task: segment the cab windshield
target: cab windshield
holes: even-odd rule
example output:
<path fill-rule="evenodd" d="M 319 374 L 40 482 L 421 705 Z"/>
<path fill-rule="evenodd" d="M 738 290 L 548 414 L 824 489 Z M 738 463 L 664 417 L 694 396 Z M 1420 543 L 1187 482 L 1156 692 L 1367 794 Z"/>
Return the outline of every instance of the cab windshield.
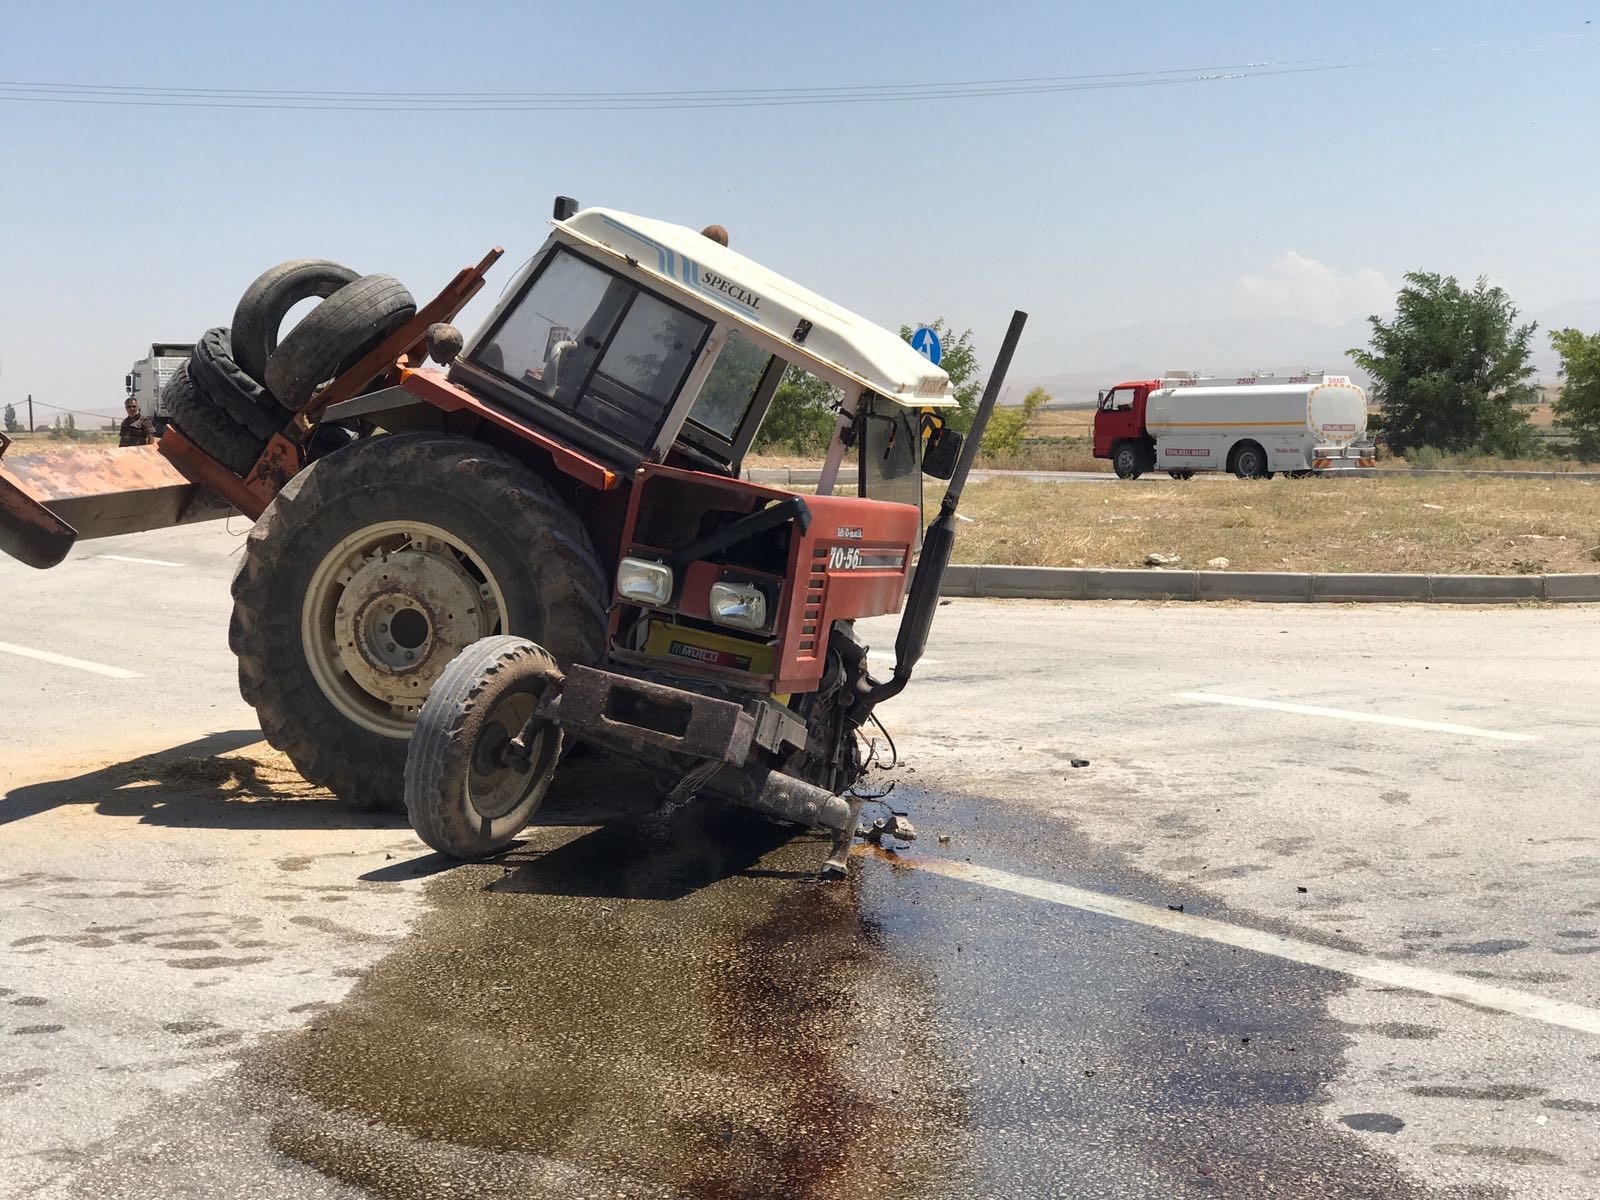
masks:
<path fill-rule="evenodd" d="M 920 508 L 922 498 L 921 431 L 917 413 L 875 394 L 865 406 L 859 420 L 860 472 L 859 495 L 877 500 L 909 504 Z"/>
<path fill-rule="evenodd" d="M 471 363 L 615 439 L 640 449 L 651 446 L 709 333 L 711 323 L 562 248 L 553 253 L 473 354 Z"/>

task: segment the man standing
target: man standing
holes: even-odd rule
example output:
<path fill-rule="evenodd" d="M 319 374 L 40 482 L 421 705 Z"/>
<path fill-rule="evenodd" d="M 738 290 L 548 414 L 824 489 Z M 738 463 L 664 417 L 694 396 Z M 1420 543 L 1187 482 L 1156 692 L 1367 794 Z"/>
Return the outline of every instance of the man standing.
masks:
<path fill-rule="evenodd" d="M 120 425 L 119 447 L 123 447 L 148 445 L 155 440 L 155 432 L 151 421 L 141 413 L 136 397 L 130 396 L 124 401 L 127 415 Z"/>

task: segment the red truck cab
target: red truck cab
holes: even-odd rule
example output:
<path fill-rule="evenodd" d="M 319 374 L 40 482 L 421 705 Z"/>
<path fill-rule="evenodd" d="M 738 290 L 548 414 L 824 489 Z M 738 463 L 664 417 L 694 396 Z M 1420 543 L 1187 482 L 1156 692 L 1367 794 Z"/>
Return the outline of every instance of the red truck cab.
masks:
<path fill-rule="evenodd" d="M 1099 394 L 1093 429 L 1093 457 L 1112 460 L 1116 473 L 1123 478 L 1130 478 L 1154 469 L 1155 464 L 1154 440 L 1149 434 L 1145 426 L 1146 404 L 1150 393 L 1163 385 L 1161 380 L 1144 380 L 1120 383 Z"/>

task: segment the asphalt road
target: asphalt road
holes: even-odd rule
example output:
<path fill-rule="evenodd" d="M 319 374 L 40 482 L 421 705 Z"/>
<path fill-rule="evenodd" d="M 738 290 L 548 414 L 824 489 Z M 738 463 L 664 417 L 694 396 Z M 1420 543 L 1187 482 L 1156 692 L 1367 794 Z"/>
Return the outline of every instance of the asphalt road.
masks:
<path fill-rule="evenodd" d="M 1 1196 L 537 1196 L 1586 1197 L 1600 1194 L 1600 825 L 1590 804 L 1600 706 L 1589 683 L 1599 641 L 1588 608 L 1448 609 L 949 602 L 914 686 L 882 712 L 906 762 L 888 802 L 910 812 L 924 836 L 898 855 L 862 849 L 845 884 L 816 884 L 821 843 L 699 804 L 662 818 L 642 781 L 575 759 L 522 846 L 495 863 L 448 868 L 394 821 L 352 815 L 305 786 L 259 743 L 224 644 L 234 531 L 217 525 L 85 546 L 53 573 L 0 561 L 0 944 Z"/>

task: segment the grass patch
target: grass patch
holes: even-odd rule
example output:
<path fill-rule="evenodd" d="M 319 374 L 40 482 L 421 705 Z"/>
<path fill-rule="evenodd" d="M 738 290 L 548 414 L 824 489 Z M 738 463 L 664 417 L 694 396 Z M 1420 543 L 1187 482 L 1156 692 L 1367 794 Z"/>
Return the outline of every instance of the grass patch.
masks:
<path fill-rule="evenodd" d="M 1165 482 L 1082 485 L 990 480 L 974 483 L 963 496 L 962 513 L 973 521 L 961 523 L 954 555 L 960 563 L 1139 568 L 1151 552 L 1180 554 L 1184 568 L 1204 568 L 1209 559 L 1226 557 L 1232 570 L 1499 574 L 1600 572 L 1600 484 L 1572 481 L 1425 478 L 1381 475 L 1363 478 L 1286 479 L 1249 483 L 1222 477 L 1176 485 Z"/>

